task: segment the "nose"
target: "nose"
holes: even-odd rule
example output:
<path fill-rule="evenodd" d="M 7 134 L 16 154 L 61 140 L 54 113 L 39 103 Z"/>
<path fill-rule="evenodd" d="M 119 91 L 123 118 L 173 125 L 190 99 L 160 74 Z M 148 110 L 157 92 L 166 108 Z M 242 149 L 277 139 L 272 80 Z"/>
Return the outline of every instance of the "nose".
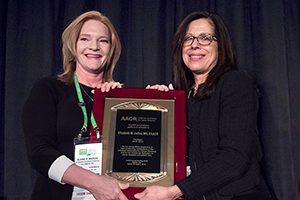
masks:
<path fill-rule="evenodd" d="M 200 45 L 198 41 L 198 38 L 196 37 L 194 37 L 192 43 L 191 42 L 191 47 L 194 48 L 200 47 Z"/>
<path fill-rule="evenodd" d="M 99 44 L 97 40 L 92 40 L 89 47 L 91 50 L 96 51 L 100 49 Z"/>

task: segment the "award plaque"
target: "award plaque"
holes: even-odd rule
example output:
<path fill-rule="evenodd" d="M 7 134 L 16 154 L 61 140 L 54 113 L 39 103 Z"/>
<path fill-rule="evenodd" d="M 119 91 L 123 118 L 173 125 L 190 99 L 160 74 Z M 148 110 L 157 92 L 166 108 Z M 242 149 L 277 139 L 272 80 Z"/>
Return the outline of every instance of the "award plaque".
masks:
<path fill-rule="evenodd" d="M 124 190 L 125 195 L 130 199 L 134 199 L 133 195 L 143 190 L 148 186 L 153 185 L 170 186 L 186 176 L 186 133 L 185 92 L 178 90 L 174 90 L 167 92 L 161 92 L 156 90 L 148 89 L 118 88 L 120 89 L 114 89 L 109 92 L 102 92 L 96 89 L 94 98 L 93 113 L 99 128 L 102 133 L 103 152 L 102 163 L 102 175 L 109 175 L 121 181 L 130 183 L 130 188 Z"/>

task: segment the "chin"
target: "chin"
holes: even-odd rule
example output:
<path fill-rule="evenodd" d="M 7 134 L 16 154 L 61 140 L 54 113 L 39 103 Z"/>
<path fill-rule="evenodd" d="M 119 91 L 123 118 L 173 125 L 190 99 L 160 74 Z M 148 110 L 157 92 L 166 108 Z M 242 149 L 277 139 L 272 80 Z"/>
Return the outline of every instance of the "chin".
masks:
<path fill-rule="evenodd" d="M 202 69 L 204 68 L 194 67 L 190 67 L 189 69 L 194 73 L 200 74 L 199 73 L 201 74 L 206 72 L 208 70 Z"/>

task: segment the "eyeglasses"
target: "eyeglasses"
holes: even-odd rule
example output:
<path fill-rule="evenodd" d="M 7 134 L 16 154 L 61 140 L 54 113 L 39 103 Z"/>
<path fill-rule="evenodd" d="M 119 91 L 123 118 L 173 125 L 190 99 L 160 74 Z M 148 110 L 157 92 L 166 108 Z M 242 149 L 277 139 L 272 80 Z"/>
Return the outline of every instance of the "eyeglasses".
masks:
<path fill-rule="evenodd" d="M 189 46 L 193 44 L 195 38 L 197 40 L 198 44 L 205 46 L 207 46 L 211 44 L 213 40 L 216 41 L 217 41 L 217 37 L 213 34 L 208 33 L 205 33 L 201 34 L 197 36 L 187 35 L 184 39 L 184 46 Z"/>

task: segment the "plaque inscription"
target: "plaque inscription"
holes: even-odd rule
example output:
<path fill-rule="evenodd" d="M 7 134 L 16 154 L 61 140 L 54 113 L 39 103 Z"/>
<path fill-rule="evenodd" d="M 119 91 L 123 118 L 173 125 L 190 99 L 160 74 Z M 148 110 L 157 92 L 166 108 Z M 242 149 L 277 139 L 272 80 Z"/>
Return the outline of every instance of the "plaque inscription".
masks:
<path fill-rule="evenodd" d="M 160 173 L 160 159 L 161 131 L 161 111 L 145 110 L 117 110 L 116 122 L 115 135 L 115 143 L 113 163 L 113 171 L 122 172 L 137 172 Z"/>

